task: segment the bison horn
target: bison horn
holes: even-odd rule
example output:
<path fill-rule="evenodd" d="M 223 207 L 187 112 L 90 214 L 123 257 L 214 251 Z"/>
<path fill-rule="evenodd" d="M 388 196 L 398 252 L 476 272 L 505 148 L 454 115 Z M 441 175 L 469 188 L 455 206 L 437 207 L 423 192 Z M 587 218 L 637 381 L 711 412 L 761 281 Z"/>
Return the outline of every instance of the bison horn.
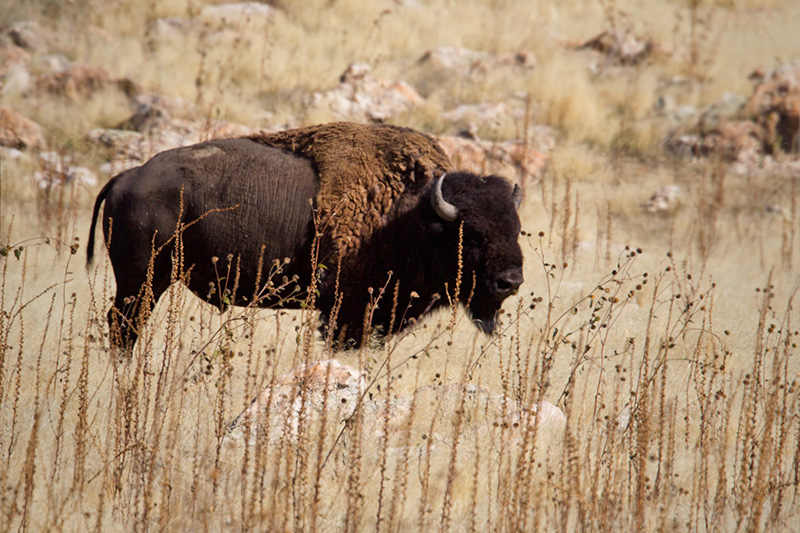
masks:
<path fill-rule="evenodd" d="M 522 191 L 518 184 L 515 184 L 513 189 L 511 198 L 516 210 L 518 210 L 521 204 L 522 198 Z"/>
<path fill-rule="evenodd" d="M 458 210 L 455 206 L 449 203 L 443 198 L 442 189 L 442 184 L 446 174 L 443 174 L 437 181 L 433 189 L 431 197 L 431 203 L 434 210 L 438 216 L 447 221 L 453 221 L 457 218 Z"/>

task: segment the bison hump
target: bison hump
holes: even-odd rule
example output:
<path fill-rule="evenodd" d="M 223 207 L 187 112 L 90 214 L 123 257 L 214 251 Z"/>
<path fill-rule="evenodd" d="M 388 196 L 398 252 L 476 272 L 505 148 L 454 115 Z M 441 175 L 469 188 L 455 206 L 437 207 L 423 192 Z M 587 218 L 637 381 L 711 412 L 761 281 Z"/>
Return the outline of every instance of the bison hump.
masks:
<path fill-rule="evenodd" d="M 320 179 L 317 205 L 323 225 L 331 228 L 331 236 L 348 244 L 348 249 L 354 249 L 362 239 L 368 239 L 379 225 L 390 219 L 398 211 L 397 200 L 405 193 L 414 194 L 451 167 L 448 157 L 432 137 L 409 128 L 385 125 L 370 125 L 342 122 L 337 122 L 278 132 L 259 134 L 250 139 L 309 158 L 315 165 Z"/>

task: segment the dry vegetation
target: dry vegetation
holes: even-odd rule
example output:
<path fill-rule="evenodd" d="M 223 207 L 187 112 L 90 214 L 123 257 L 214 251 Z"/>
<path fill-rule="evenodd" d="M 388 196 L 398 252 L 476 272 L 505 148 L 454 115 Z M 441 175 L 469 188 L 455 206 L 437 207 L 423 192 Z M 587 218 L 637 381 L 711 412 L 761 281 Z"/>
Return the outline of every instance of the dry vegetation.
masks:
<path fill-rule="evenodd" d="M 456 104 L 530 99 L 527 117 L 478 127 L 480 135 L 501 139 L 522 138 L 535 123 L 554 126 L 562 135 L 542 182 L 528 183 L 521 213 L 526 280 L 518 296 L 509 298 L 499 335 L 485 338 L 458 309 L 431 316 L 410 333 L 357 351 L 332 354 L 316 332 L 315 313 L 237 308 L 221 315 L 176 284 L 163 298 L 129 360 L 112 356 L 104 317 L 115 283 L 107 260 L 85 273 L 82 254 L 97 186 L 40 188 L 31 176 L 40 168 L 24 160 L 0 160 L 0 475 L 0 530 L 353 530 L 400 531 L 745 530 L 792 531 L 800 528 L 800 316 L 797 312 L 800 256 L 800 168 L 792 159 L 735 172 L 725 161 L 677 161 L 659 148 L 672 124 L 652 111 L 664 80 L 683 75 L 688 81 L 670 93 L 679 105 L 705 106 L 728 92 L 749 95 L 747 75 L 757 65 L 800 58 L 800 5 L 792 0 L 539 2 L 474 0 L 423 2 L 275 2 L 278 11 L 266 22 L 243 21 L 241 26 L 204 24 L 178 38 L 156 33 L 160 17 L 198 17 L 203 2 L 174 0 L 134 2 L 40 0 L 0 4 L 0 20 L 35 20 L 54 31 L 54 47 L 72 60 L 100 65 L 149 89 L 197 103 L 206 115 L 264 128 L 294 121 L 304 108 L 303 94 L 332 86 L 350 62 L 367 61 L 381 77 L 427 83 L 415 60 L 431 47 L 454 45 L 497 53 L 531 50 L 538 59 L 534 70 L 463 80 L 456 77 L 428 86 L 426 104 L 392 121 L 438 134 L 453 132 L 440 113 Z M 305 388 L 296 388 L 293 415 L 275 416 L 248 442 L 229 437 L 228 426 L 260 391 L 300 364 L 335 358 L 365 373 L 363 396 L 344 416 L 339 406 L 315 403 Z M 92 167 L 110 156 L 84 140 L 88 129 L 115 124 L 131 113 L 113 94 L 83 103 L 31 99 L 8 89 L 0 100 L 42 124 L 52 149 Z M 586 57 L 567 45 L 613 27 L 626 28 L 669 45 L 671 52 L 632 66 L 588 70 Z M 664 184 L 678 184 L 685 191 L 678 208 L 654 216 L 638 206 Z M 557 405 L 567 417 L 564 423 L 532 423 L 531 408 L 542 400 Z M 380 297 L 391 306 L 392 286 Z"/>

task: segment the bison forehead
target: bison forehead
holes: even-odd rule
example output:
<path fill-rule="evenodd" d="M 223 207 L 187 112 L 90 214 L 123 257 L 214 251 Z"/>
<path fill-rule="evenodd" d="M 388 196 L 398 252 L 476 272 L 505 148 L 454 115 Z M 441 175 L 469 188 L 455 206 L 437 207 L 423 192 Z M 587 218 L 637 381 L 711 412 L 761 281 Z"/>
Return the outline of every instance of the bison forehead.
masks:
<path fill-rule="evenodd" d="M 451 172 L 446 175 L 447 179 L 443 181 L 443 191 L 445 199 L 457 207 L 458 211 L 464 218 L 475 219 L 501 219 L 508 221 L 517 219 L 516 214 L 516 208 L 513 197 L 514 188 L 510 182 L 503 178 L 495 175 L 485 176 L 480 176 L 467 172 Z"/>
<path fill-rule="evenodd" d="M 462 210 L 459 206 L 459 211 L 463 213 L 465 224 L 474 231 L 492 238 L 509 237 L 515 240 L 520 230 L 520 221 L 513 203 L 508 199 L 495 197 L 493 198 L 483 198 L 479 201 L 466 206 Z"/>

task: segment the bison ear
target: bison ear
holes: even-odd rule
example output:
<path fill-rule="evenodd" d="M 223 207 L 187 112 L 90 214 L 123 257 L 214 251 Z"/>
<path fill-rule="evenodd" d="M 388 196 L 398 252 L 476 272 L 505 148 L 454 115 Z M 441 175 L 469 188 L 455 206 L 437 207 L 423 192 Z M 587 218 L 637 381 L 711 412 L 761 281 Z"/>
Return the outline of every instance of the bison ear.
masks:
<path fill-rule="evenodd" d="M 518 210 L 521 204 L 522 198 L 522 191 L 518 184 L 515 184 L 512 193 L 511 198 L 516 210 Z"/>

